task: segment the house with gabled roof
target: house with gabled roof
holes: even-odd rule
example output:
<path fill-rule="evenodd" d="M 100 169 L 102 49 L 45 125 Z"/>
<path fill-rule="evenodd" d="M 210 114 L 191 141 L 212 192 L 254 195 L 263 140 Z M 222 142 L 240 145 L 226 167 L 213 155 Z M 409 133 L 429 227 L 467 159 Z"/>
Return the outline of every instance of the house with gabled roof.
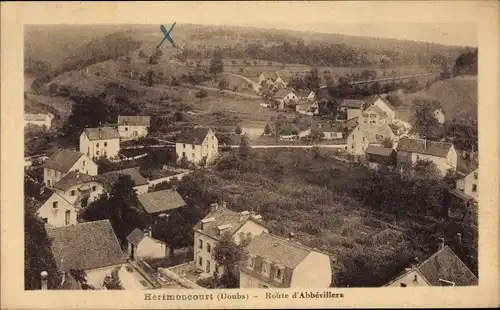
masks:
<path fill-rule="evenodd" d="M 458 190 L 469 198 L 476 200 L 474 201 L 478 201 L 479 195 L 479 179 L 478 175 L 479 171 L 478 172 L 479 167 L 462 178 L 458 179 L 456 182 L 456 189 Z"/>
<path fill-rule="evenodd" d="M 375 105 L 371 105 L 365 109 L 361 114 L 359 117 L 359 122 L 362 124 L 378 124 L 387 123 L 387 124 L 391 123 L 392 119 L 390 118 L 389 117 L 387 113 L 377 106 Z"/>
<path fill-rule="evenodd" d="M 54 228 L 48 227 L 46 229 L 48 237 L 52 240 L 51 249 L 57 269 L 62 274 L 69 273 L 73 270 L 85 271 L 86 275 L 87 283 L 97 288 L 102 288 L 105 276 L 110 274 L 115 269 L 121 270 L 126 261 L 126 257 L 122 251 L 118 240 L 111 225 L 110 221 L 106 219 L 98 221 L 88 222 Z"/>
<path fill-rule="evenodd" d="M 387 117 L 392 120 L 392 119 L 396 119 L 396 110 L 394 107 L 387 99 L 383 98 L 379 95 L 374 95 L 367 100 L 367 103 L 371 106 L 376 107 L 382 111 L 386 113 Z"/>
<path fill-rule="evenodd" d="M 182 130 L 182 131 L 177 138 L 176 143 L 176 152 L 178 160 L 182 160 L 183 157 L 189 162 L 196 164 L 199 164 L 206 157 L 206 163 L 209 164 L 215 159 L 218 153 L 218 140 L 211 128 L 197 127 L 195 128 L 189 128 Z"/>
<path fill-rule="evenodd" d="M 128 250 L 129 258 L 133 260 L 142 259 L 142 260 L 161 259 L 166 257 L 169 252 L 169 248 L 165 242 L 152 238 L 151 229 L 146 229 L 144 232 L 136 228 L 127 236 L 128 246 Z"/>
<path fill-rule="evenodd" d="M 377 169 L 382 166 L 391 167 L 396 165 L 396 151 L 392 148 L 388 148 L 380 146 L 370 145 L 365 149 L 365 161 L 369 168 L 373 169 Z"/>
<path fill-rule="evenodd" d="M 346 119 L 349 120 L 356 117 L 359 117 L 366 103 L 362 100 L 350 99 L 344 99 L 340 105 L 339 106 L 339 110 L 344 112 L 347 116 Z"/>
<path fill-rule="evenodd" d="M 236 244 L 240 244 L 244 240 L 254 237 L 264 232 L 268 232 L 268 228 L 264 224 L 261 216 L 247 211 L 238 212 L 228 209 L 225 202 L 221 204 L 212 204 L 212 209 L 210 213 L 197 223 L 194 227 L 194 233 L 195 263 L 198 269 L 208 274 L 212 275 L 217 271 L 219 275 L 222 274 L 222 266 L 217 266 L 216 262 L 212 256 L 213 250 L 217 245 L 224 234 L 231 236 Z"/>
<path fill-rule="evenodd" d="M 91 158 L 97 158 L 101 157 L 110 158 L 117 158 L 120 148 L 120 136 L 117 129 L 112 127 L 100 127 L 98 128 L 87 128 L 81 133 L 80 138 L 80 152 L 85 154 Z"/>
<path fill-rule="evenodd" d="M 364 155 L 367 148 L 371 145 L 376 145 L 380 146 L 385 139 L 396 140 L 396 136 L 390 127 L 386 124 L 360 124 L 349 133 L 347 137 L 347 152 L 357 158 L 362 155 Z"/>
<path fill-rule="evenodd" d="M 51 125 L 51 123 L 54 117 L 53 115 L 49 113 L 45 114 L 35 114 L 25 113 L 24 116 L 24 126 L 31 125 L 29 124 L 38 126 L 45 127 L 46 130 L 50 129 Z"/>
<path fill-rule="evenodd" d="M 77 208 L 71 203 L 66 200 L 64 196 L 60 195 L 55 191 L 40 207 L 37 211 L 38 215 L 47 226 L 52 227 L 60 227 L 64 226 L 77 224 Z"/>
<path fill-rule="evenodd" d="M 169 213 L 176 209 L 184 207 L 187 205 L 185 201 L 175 189 L 167 189 L 148 193 L 137 196 L 139 203 L 147 214 L 151 215 L 157 218 L 162 218 L 167 217 Z"/>
<path fill-rule="evenodd" d="M 140 137 L 144 137 L 147 136 L 150 125 L 150 116 L 124 116 L 120 115 L 118 118 L 118 131 L 120 138 L 125 139 L 136 139 Z"/>
<path fill-rule="evenodd" d="M 76 171 L 72 171 L 65 176 L 53 185 L 51 188 L 54 192 L 61 196 L 78 209 L 86 207 L 91 202 L 97 199 L 99 196 L 105 192 L 104 185 L 98 178 L 97 176 L 93 176 Z"/>
<path fill-rule="evenodd" d="M 457 164 L 458 156 L 453 144 L 446 142 L 441 142 L 423 139 L 408 138 L 404 137 L 399 140 L 396 147 L 397 153 L 397 162 L 398 168 L 405 170 L 412 168 L 415 163 L 420 160 L 429 160 L 435 163 L 443 176 L 446 174 L 449 169 L 456 170 Z"/>
<path fill-rule="evenodd" d="M 73 171 L 78 171 L 90 175 L 97 175 L 98 171 L 97 165 L 87 156 L 79 152 L 67 149 L 60 149 L 55 152 L 45 161 L 41 167 L 44 169 L 44 181 L 45 185 L 50 187 L 70 172 Z"/>
<path fill-rule="evenodd" d="M 120 170 L 112 171 L 98 175 L 98 179 L 102 182 L 106 190 L 110 191 L 112 186 L 117 182 L 120 176 L 125 175 L 129 176 L 134 184 L 134 189 L 137 195 L 141 195 L 147 193 L 149 186 L 149 181 L 141 175 L 140 171 L 138 166 L 133 168 L 129 168 Z"/>
<path fill-rule="evenodd" d="M 335 121 L 329 120 L 324 120 L 326 119 L 320 120 L 316 119 L 311 122 L 311 130 L 317 131 L 323 133 L 323 138 L 327 140 L 342 139 L 344 130 L 342 122 Z"/>
<path fill-rule="evenodd" d="M 332 279 L 332 273 L 330 257 L 327 255 L 293 240 L 283 238 L 266 232 L 265 231 L 252 239 L 249 245 L 245 248 L 247 260 L 240 268 L 240 288 L 326 288 L 330 287 Z"/>
<path fill-rule="evenodd" d="M 389 282 L 383 287 L 403 287 L 436 286 L 471 286 L 478 285 L 478 278 L 456 254 L 451 248 L 442 242 L 438 251 L 421 263 L 417 259 L 397 277 Z"/>

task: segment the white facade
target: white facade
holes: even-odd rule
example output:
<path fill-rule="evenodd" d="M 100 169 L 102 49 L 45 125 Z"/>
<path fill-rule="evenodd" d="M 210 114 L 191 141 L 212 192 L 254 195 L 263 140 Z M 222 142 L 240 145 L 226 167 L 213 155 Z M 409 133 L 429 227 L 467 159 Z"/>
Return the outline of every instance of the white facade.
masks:
<path fill-rule="evenodd" d="M 67 174 L 72 171 L 78 171 L 95 177 L 98 173 L 98 166 L 87 156 L 84 155 L 79 158 L 67 172 L 58 171 L 53 169 L 48 168 L 44 168 L 44 183 L 49 187 L 53 185 Z"/>
<path fill-rule="evenodd" d="M 435 117 L 439 124 L 444 124 L 445 122 L 445 116 L 442 110 L 443 109 L 436 109 L 433 113 Z"/>
<path fill-rule="evenodd" d="M 372 106 L 374 105 L 370 106 L 361 113 L 358 119 L 359 123 L 362 124 L 380 124 L 387 123 L 389 118 L 384 115 L 380 115 L 374 106 Z"/>
<path fill-rule="evenodd" d="M 84 195 L 88 195 L 88 199 L 87 204 L 92 202 L 105 192 L 105 190 L 102 183 L 95 181 L 87 182 L 75 185 L 67 189 L 68 190 L 53 189 L 56 193 L 68 201 L 69 203 L 78 208 L 85 207 L 85 205 L 82 205 L 82 199 Z"/>
<path fill-rule="evenodd" d="M 142 185 L 133 187 L 136 192 L 137 195 L 141 195 L 147 193 L 150 186 L 149 184 L 144 184 L 146 185 Z"/>
<path fill-rule="evenodd" d="M 389 118 L 394 119 L 396 118 L 396 111 L 389 106 L 385 101 L 380 98 L 379 98 L 372 104 L 378 107 L 383 111 L 386 112 Z"/>
<path fill-rule="evenodd" d="M 169 249 L 166 244 L 150 237 L 151 236 L 145 236 L 139 243 L 136 247 L 130 243 L 128 245 L 128 252 L 130 257 L 133 257 L 133 259 L 141 258 L 142 259 L 156 259 L 165 258 L 168 254 Z"/>
<path fill-rule="evenodd" d="M 416 153 L 412 153 L 412 164 L 415 164 L 419 160 L 429 160 L 435 163 L 441 173 L 442 176 L 446 175 L 447 171 L 450 169 L 456 170 L 458 157 L 454 146 L 451 147 L 446 157 L 441 157 L 425 154 Z"/>
<path fill-rule="evenodd" d="M 148 127 L 145 125 L 133 125 L 135 126 L 127 125 L 119 125 L 118 127 L 118 131 L 120 138 L 129 139 L 134 139 L 147 136 L 148 132 Z"/>
<path fill-rule="evenodd" d="M 207 273 L 213 275 L 217 267 L 217 263 L 212 255 L 214 249 L 218 243 L 218 240 L 195 230 L 194 237 L 194 257 L 197 268 Z M 249 232 L 253 237 L 264 232 L 268 232 L 268 229 L 257 223 L 249 220 L 233 235 L 233 239 L 236 244 L 240 244 L 240 236 L 244 235 L 246 237 Z M 222 267 L 218 267 L 219 276 L 222 272 Z"/>
<path fill-rule="evenodd" d="M 79 151 L 84 154 L 92 158 L 98 158 L 102 156 L 109 158 L 117 157 L 120 149 L 120 142 L 119 138 L 108 139 L 96 140 L 90 140 L 85 132 L 81 133 L 80 138 Z"/>
<path fill-rule="evenodd" d="M 209 130 L 205 138 L 201 144 L 176 143 L 176 153 L 178 157 L 178 160 L 180 160 L 185 156 L 188 161 L 197 164 L 206 156 L 207 158 L 207 163 L 212 163 L 218 153 L 218 140 L 212 130 Z"/>
<path fill-rule="evenodd" d="M 359 125 L 347 136 L 347 152 L 352 155 L 364 155 L 366 148 L 370 145 L 377 145 L 376 143 L 371 143 L 362 130 L 361 131 Z M 393 142 L 395 139 L 395 135 L 389 130 L 390 137 L 382 137 L 385 138 L 390 138 Z"/>
<path fill-rule="evenodd" d="M 240 283 L 239 287 L 242 288 L 274 288 L 276 287 L 272 285 L 255 277 L 253 277 L 243 272 L 240 272 Z"/>
<path fill-rule="evenodd" d="M 343 135 L 343 133 L 341 132 L 323 132 L 324 136 L 324 139 L 329 140 L 342 139 Z"/>
<path fill-rule="evenodd" d="M 115 268 L 119 268 L 121 272 L 123 265 L 112 265 L 114 266 L 102 267 L 104 268 L 99 268 L 88 270 L 85 271 L 87 276 L 86 279 L 87 279 L 87 283 L 94 286 L 95 288 L 99 289 L 103 288 L 104 280 L 106 276 L 111 274 L 111 273 Z"/>
<path fill-rule="evenodd" d="M 52 227 L 60 227 L 64 226 L 77 224 L 77 213 L 75 207 L 71 204 L 65 199 L 56 193 L 54 193 L 38 210 L 37 212 L 40 217 L 46 224 Z"/>
<path fill-rule="evenodd" d="M 456 181 L 456 188 L 462 191 L 468 196 L 476 200 L 477 201 L 479 197 L 479 187 L 478 189 L 479 182 L 478 169 L 476 169 L 476 170 L 470 173 L 466 176 L 463 178 Z"/>
<path fill-rule="evenodd" d="M 329 257 L 325 254 L 315 252 L 311 252 L 293 271 L 290 287 L 295 288 L 325 288 L 330 287 L 332 279 L 332 271 Z"/>
<path fill-rule="evenodd" d="M 355 108 L 347 108 L 346 110 L 347 116 L 347 120 L 349 120 L 353 118 L 358 117 L 361 115 L 361 109 Z"/>
<path fill-rule="evenodd" d="M 24 126 L 26 126 L 30 124 L 39 126 L 44 127 L 47 129 L 51 129 L 51 122 L 53 118 L 54 117 L 50 114 L 25 114 L 24 121 Z"/>

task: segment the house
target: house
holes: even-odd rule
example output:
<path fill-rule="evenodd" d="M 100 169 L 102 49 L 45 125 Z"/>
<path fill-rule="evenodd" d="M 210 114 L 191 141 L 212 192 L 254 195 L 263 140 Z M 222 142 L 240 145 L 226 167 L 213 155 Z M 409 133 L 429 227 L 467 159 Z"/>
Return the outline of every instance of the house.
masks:
<path fill-rule="evenodd" d="M 134 139 L 147 136 L 150 125 L 150 116 L 123 116 L 119 115 L 118 118 L 118 131 L 120 138 L 125 139 Z"/>
<path fill-rule="evenodd" d="M 37 211 L 38 216 L 42 219 L 44 223 L 50 227 L 60 227 L 69 225 L 73 225 L 77 224 L 77 209 L 69 202 L 62 196 L 55 192 L 42 205 Z"/>
<path fill-rule="evenodd" d="M 456 181 L 456 189 L 461 191 L 464 194 L 469 197 L 474 199 L 474 200 L 478 201 L 479 195 L 478 187 L 479 183 L 478 174 L 478 169 L 476 169 L 468 174 L 464 177 Z"/>
<path fill-rule="evenodd" d="M 225 202 L 221 205 L 213 204 L 211 212 L 193 227 L 194 233 L 195 261 L 197 268 L 211 275 L 217 270 L 218 274 L 222 274 L 223 271 L 221 266 L 217 266 L 216 262 L 212 256 L 212 252 L 218 243 L 222 235 L 227 234 L 232 237 L 235 243 L 238 244 L 246 238 L 255 236 L 269 231 L 262 223 L 260 215 L 256 215 L 247 211 L 237 212 L 227 209 Z"/>
<path fill-rule="evenodd" d="M 120 149 L 120 137 L 117 129 L 110 127 L 100 127 L 98 128 L 86 128 L 80 136 L 80 152 L 81 152 L 92 158 L 98 158 L 102 156 L 106 158 L 113 158 L 117 157 Z"/>
<path fill-rule="evenodd" d="M 356 117 L 360 116 L 362 111 L 365 104 L 364 100 L 346 99 L 339 105 L 339 110 L 344 112 L 346 115 L 346 119 L 349 120 Z"/>
<path fill-rule="evenodd" d="M 128 250 L 129 258 L 133 260 L 142 259 L 146 260 L 153 259 L 159 259 L 164 258 L 168 255 L 169 249 L 167 245 L 163 242 L 159 240 L 152 238 L 151 233 L 151 229 L 144 230 L 144 232 L 136 228 L 127 236 L 128 246 Z"/>
<path fill-rule="evenodd" d="M 377 94 L 369 99 L 370 106 L 376 107 L 386 113 L 387 117 L 392 120 L 392 119 L 396 119 L 396 110 L 386 98 L 383 98 Z"/>
<path fill-rule="evenodd" d="M 398 151 L 397 158 L 397 164 L 399 169 L 409 169 L 419 160 L 429 160 L 435 163 L 443 176 L 447 173 L 448 169 L 456 170 L 457 164 L 457 153 L 452 143 L 434 141 L 421 139 L 408 138 L 404 137 L 399 140 L 396 150 Z"/>
<path fill-rule="evenodd" d="M 113 185 L 117 182 L 120 176 L 125 175 L 130 177 L 134 184 L 134 189 L 137 195 L 141 195 L 147 193 L 149 188 L 149 181 L 141 175 L 138 167 L 134 167 L 136 168 L 131 168 L 109 172 L 99 175 L 98 178 L 104 185 L 106 190 L 109 191 Z"/>
<path fill-rule="evenodd" d="M 175 189 L 167 189 L 169 190 L 164 190 L 152 192 L 137 196 L 140 204 L 143 207 L 147 214 L 162 218 L 163 217 L 167 217 L 170 212 L 176 209 L 187 206 L 184 200 Z"/>
<path fill-rule="evenodd" d="M 275 92 L 273 96 L 280 102 L 286 102 L 284 103 L 291 102 L 291 101 L 298 102 L 299 100 L 299 98 L 295 92 L 296 91 L 294 91 L 287 89 L 280 89 L 276 92 Z"/>
<path fill-rule="evenodd" d="M 86 207 L 91 202 L 97 199 L 105 191 L 103 183 L 99 181 L 98 176 L 93 176 L 77 171 L 71 171 L 50 187 L 53 191 L 63 198 L 78 209 Z"/>
<path fill-rule="evenodd" d="M 314 91 L 302 90 L 298 90 L 300 91 L 294 91 L 298 98 L 304 100 L 308 102 L 311 102 L 316 100 L 316 96 Z"/>
<path fill-rule="evenodd" d="M 444 124 L 445 122 L 445 116 L 444 111 L 440 106 L 439 108 L 435 109 L 433 113 L 434 117 L 435 117 L 439 124 Z"/>
<path fill-rule="evenodd" d="M 396 140 L 396 136 L 391 129 L 387 124 L 360 124 L 353 130 L 348 134 L 347 139 L 347 152 L 352 155 L 356 158 L 361 155 L 365 155 L 365 151 L 370 144 L 381 145 L 385 139 Z"/>
<path fill-rule="evenodd" d="M 318 131 L 323 133 L 324 139 L 329 140 L 338 139 L 342 139 L 343 135 L 343 123 L 330 120 L 313 120 L 311 126 L 311 130 L 313 130 Z"/>
<path fill-rule="evenodd" d="M 94 176 L 97 175 L 98 169 L 97 165 L 88 157 L 82 153 L 66 149 L 59 149 L 50 156 L 41 166 L 44 170 L 44 181 L 45 185 L 50 187 L 71 171 L 79 171 L 86 174 Z"/>
<path fill-rule="evenodd" d="M 283 89 L 287 87 L 287 83 L 283 81 L 283 80 L 279 75 L 278 78 L 274 81 L 274 85 L 280 89 L 280 88 Z"/>
<path fill-rule="evenodd" d="M 450 247 L 446 245 L 442 242 L 438 251 L 421 263 L 417 259 L 400 275 L 384 286 L 387 287 L 402 287 L 435 286 L 469 286 L 478 285 L 478 279 L 470 269 L 465 264 L 453 251 Z"/>
<path fill-rule="evenodd" d="M 205 158 L 207 164 L 211 163 L 216 157 L 218 153 L 218 140 L 213 131 L 209 128 L 196 127 L 198 128 L 187 129 L 183 130 L 177 138 L 176 145 L 176 153 L 179 160 L 185 157 L 187 161 L 198 164 Z"/>
<path fill-rule="evenodd" d="M 359 117 L 359 122 L 362 124 L 381 124 L 385 123 L 389 124 L 391 121 L 387 113 L 377 106 L 375 105 L 371 105 L 363 111 Z"/>
<path fill-rule="evenodd" d="M 369 145 L 365 151 L 365 161 L 370 169 L 377 169 L 381 166 L 396 166 L 396 152 L 393 148 L 389 148 L 371 145 Z"/>
<path fill-rule="evenodd" d="M 105 276 L 110 274 L 115 269 L 121 270 L 123 265 L 126 263 L 126 258 L 120 247 L 120 245 L 109 220 L 102 220 L 98 221 L 88 222 L 54 228 L 46 227 L 48 237 L 52 240 L 51 248 L 55 263 L 57 268 L 60 273 L 69 273 L 73 270 L 85 271 L 86 275 L 87 283 L 97 288 L 102 288 Z"/>
<path fill-rule="evenodd" d="M 31 114 L 27 113 L 25 114 L 24 115 L 24 126 L 33 125 L 44 127 L 46 128 L 44 129 L 50 129 L 51 127 L 51 123 L 54 117 L 53 115 L 49 113 L 45 114 Z"/>
<path fill-rule="evenodd" d="M 261 73 L 259 77 L 258 84 L 261 85 L 262 85 L 263 82 L 267 80 L 264 74 L 265 73 Z"/>
<path fill-rule="evenodd" d="M 253 238 L 250 243 L 246 248 L 247 256 L 247 261 L 240 267 L 240 288 L 326 288 L 330 287 L 332 279 L 332 272 L 330 258 L 329 256 L 297 242 L 292 239 L 287 239 L 265 232 Z"/>

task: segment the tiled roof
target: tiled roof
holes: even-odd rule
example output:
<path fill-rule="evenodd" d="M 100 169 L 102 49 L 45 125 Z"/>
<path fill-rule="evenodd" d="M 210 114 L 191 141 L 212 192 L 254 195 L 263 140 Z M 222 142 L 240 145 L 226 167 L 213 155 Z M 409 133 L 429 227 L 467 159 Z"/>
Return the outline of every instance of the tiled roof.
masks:
<path fill-rule="evenodd" d="M 117 182 L 119 178 L 119 176 L 123 175 L 127 175 L 131 178 L 134 183 L 134 186 L 139 186 L 149 184 L 148 180 L 143 177 L 139 172 L 139 168 L 135 167 L 136 168 L 131 168 L 115 171 L 108 172 L 100 175 L 98 177 L 99 180 L 109 186 L 110 186 Z"/>
<path fill-rule="evenodd" d="M 177 138 L 177 143 L 182 143 L 200 145 L 202 144 L 210 129 L 202 127 L 197 127 L 199 128 L 191 128 L 182 130 L 182 131 Z"/>
<path fill-rule="evenodd" d="M 119 139 L 119 134 L 117 129 L 116 128 L 108 127 L 100 127 L 98 128 L 86 128 L 85 131 L 86 135 L 88 136 L 89 140 L 102 140 L 115 139 Z"/>
<path fill-rule="evenodd" d="M 138 126 L 150 126 L 150 116 L 120 116 L 122 115 L 118 116 L 118 124 L 119 126 L 123 125 Z"/>
<path fill-rule="evenodd" d="M 364 136 L 368 141 L 370 143 L 380 143 L 386 138 L 393 138 L 394 134 L 390 127 L 386 124 L 361 124 L 353 130 L 357 130 L 357 128 L 362 132 Z"/>
<path fill-rule="evenodd" d="M 447 246 L 445 246 L 415 268 L 431 286 L 442 286 L 440 279 L 443 280 L 453 282 L 457 286 L 469 286 L 478 284 L 478 279 L 474 274 L 456 254 Z M 390 282 L 392 283 L 403 276 L 401 276 Z"/>
<path fill-rule="evenodd" d="M 377 106 L 372 106 L 374 105 L 370 106 L 364 111 L 372 110 L 375 114 L 376 113 L 381 117 L 386 117 L 388 116 L 387 113 Z"/>
<path fill-rule="evenodd" d="M 397 152 L 401 151 L 413 153 L 425 154 L 440 157 L 446 157 L 452 146 L 451 143 L 419 139 L 413 139 L 404 137 L 399 140 L 397 147 Z"/>
<path fill-rule="evenodd" d="M 196 230 L 200 230 L 205 234 L 216 239 L 219 238 L 218 227 L 224 225 L 231 226 L 225 231 L 231 235 L 234 235 L 246 222 L 252 218 L 252 214 L 241 215 L 240 213 L 230 210 L 225 207 L 219 206 L 217 210 L 213 211 L 206 216 L 203 220 L 213 218 L 213 221 L 208 222 L 203 224 L 203 230 L 200 220 L 194 228 Z M 262 225 L 261 221 L 252 219 L 254 221 Z"/>
<path fill-rule="evenodd" d="M 59 189 L 64 191 L 67 190 L 73 186 L 97 180 L 97 177 L 93 176 L 83 173 L 75 171 L 71 171 L 71 172 L 67 174 L 53 185 L 54 188 Z"/>
<path fill-rule="evenodd" d="M 172 189 L 164 190 L 152 192 L 137 196 L 139 201 L 146 211 L 147 213 L 152 214 L 162 212 L 179 208 L 184 207 L 186 203 L 176 190 Z"/>
<path fill-rule="evenodd" d="M 128 242 L 136 246 L 138 246 L 141 241 L 145 238 L 145 233 L 142 231 L 136 228 L 135 228 L 126 238 Z"/>
<path fill-rule="evenodd" d="M 277 263 L 294 270 L 310 253 L 314 251 L 313 249 L 294 241 L 292 241 L 264 232 L 263 233 L 253 238 L 246 249 L 249 254 L 261 257 L 275 263 Z"/>
<path fill-rule="evenodd" d="M 43 168 L 47 168 L 52 169 L 63 172 L 68 172 L 71 168 L 83 154 L 72 150 L 64 149 L 60 149 L 54 153 L 46 160 L 42 166 Z"/>
<path fill-rule="evenodd" d="M 388 148 L 370 145 L 370 146 L 367 147 L 365 151 L 366 154 L 373 154 L 387 157 L 391 155 L 394 151 L 392 148 Z"/>
<path fill-rule="evenodd" d="M 350 119 L 349 119 L 345 121 L 344 122 L 344 126 L 348 127 L 352 127 L 350 128 L 357 126 L 358 122 L 358 116 L 355 117 Z"/>
<path fill-rule="evenodd" d="M 301 98 L 305 98 L 309 96 L 308 95 L 312 92 L 309 90 L 300 90 L 298 91 L 294 91 L 294 92 L 297 96 Z"/>
<path fill-rule="evenodd" d="M 349 99 L 344 99 L 340 106 L 341 107 L 353 108 L 357 109 L 361 109 L 365 103 L 363 100 Z"/>
<path fill-rule="evenodd" d="M 54 228 L 47 228 L 48 237 L 52 240 L 51 248 L 58 270 L 67 271 L 71 269 L 88 270 L 122 264 L 126 262 L 125 256 L 120 247 L 120 245 L 109 220 L 101 220 Z"/>

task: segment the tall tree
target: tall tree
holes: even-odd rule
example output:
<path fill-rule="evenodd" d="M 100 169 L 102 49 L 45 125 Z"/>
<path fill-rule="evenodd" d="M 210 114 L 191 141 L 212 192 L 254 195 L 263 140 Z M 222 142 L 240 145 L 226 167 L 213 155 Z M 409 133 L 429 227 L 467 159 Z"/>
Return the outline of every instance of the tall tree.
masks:
<path fill-rule="evenodd" d="M 126 244 L 126 237 L 134 228 L 144 229 L 147 225 L 149 218 L 138 205 L 136 192 L 133 187 L 135 185 L 129 176 L 123 175 L 118 178 L 117 182 L 113 185 L 109 195 L 102 195 L 88 206 L 81 214 L 82 219 L 89 221 L 94 221 L 98 220 L 109 219 L 113 227 L 114 231 L 123 246 Z"/>
<path fill-rule="evenodd" d="M 239 153 L 240 157 L 245 159 L 249 157 L 251 153 L 252 149 L 248 139 L 246 136 L 242 136 L 241 139 L 239 147 Z"/>
<path fill-rule="evenodd" d="M 438 120 L 434 117 L 434 108 L 435 104 L 429 101 L 415 100 L 414 99 L 413 104 L 416 108 L 415 113 L 413 119 L 415 130 L 421 137 L 427 138 L 431 138 L 436 137 L 439 129 L 439 124 Z"/>
<path fill-rule="evenodd" d="M 220 284 L 224 287 L 229 288 L 237 288 L 239 280 L 238 271 L 241 261 L 245 258 L 243 247 L 236 245 L 232 238 L 230 234 L 226 233 L 221 236 L 221 240 L 217 244 L 213 251 L 212 255 L 218 265 L 223 267 L 223 272 L 219 280 Z"/>
<path fill-rule="evenodd" d="M 51 242 L 48 237 L 45 230 L 44 224 L 40 218 L 36 215 L 37 207 L 33 199 L 25 198 L 24 213 L 24 286 L 26 290 L 35 290 L 41 288 L 41 272 L 45 270 L 48 274 L 48 289 L 58 289 L 61 279 L 54 260 L 51 249 Z"/>
<path fill-rule="evenodd" d="M 102 125 L 107 121 L 111 121 L 112 115 L 110 115 L 106 106 L 100 98 L 92 96 L 71 96 L 70 99 L 76 103 L 72 106 L 72 111 L 62 129 L 65 136 L 71 141 L 77 143 L 79 136 L 84 129 L 88 127 L 98 127 Z"/>
<path fill-rule="evenodd" d="M 224 66 L 222 52 L 218 50 L 216 52 L 215 50 L 213 57 L 210 62 L 209 69 L 209 73 L 213 75 L 214 77 L 218 74 L 223 72 L 224 70 Z"/>
<path fill-rule="evenodd" d="M 110 274 L 105 276 L 103 285 L 109 290 L 122 290 L 124 289 L 121 281 L 119 277 L 119 272 L 120 268 L 114 268 Z"/>

